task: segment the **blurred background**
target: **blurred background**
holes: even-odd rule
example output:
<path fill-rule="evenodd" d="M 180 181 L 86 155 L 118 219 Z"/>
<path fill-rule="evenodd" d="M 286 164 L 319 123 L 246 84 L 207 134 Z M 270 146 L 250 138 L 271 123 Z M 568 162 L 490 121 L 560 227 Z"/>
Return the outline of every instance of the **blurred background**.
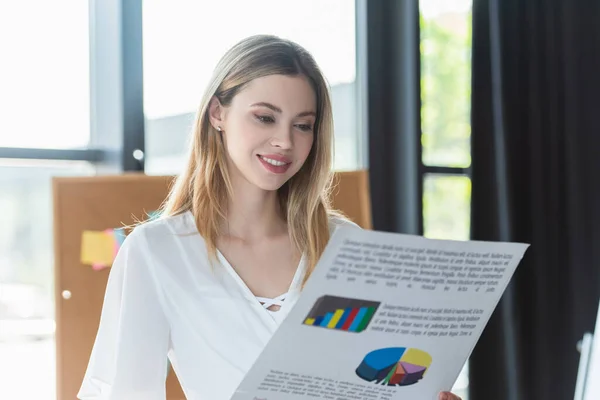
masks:
<path fill-rule="evenodd" d="M 0 399 L 56 400 L 52 176 L 86 176 L 137 170 L 152 175 L 176 174 L 180 170 L 194 113 L 215 64 L 226 49 L 249 34 L 268 33 L 291 39 L 306 47 L 320 64 L 332 89 L 336 137 L 335 170 L 370 169 L 375 229 L 421 234 L 431 238 L 542 241 L 499 309 L 473 359 L 481 381 L 478 393 L 472 363 L 467 362 L 453 390 L 464 399 L 567 399 L 574 389 L 578 363 L 577 339 L 593 328 L 600 289 L 598 243 L 598 211 L 598 141 L 589 138 L 600 133 L 591 109 L 599 107 L 598 91 L 598 29 L 588 22 L 599 10 L 562 6 L 559 1 L 542 2 L 477 0 L 407 0 L 389 1 L 341 0 L 173 1 L 143 0 L 27 0 L 0 4 L 0 214 Z M 561 388 L 548 398 L 552 385 L 540 378 L 519 380 L 506 371 L 542 368 L 543 352 L 554 351 L 554 346 L 562 346 L 556 361 L 565 361 L 565 368 L 553 382 Z M 554 280 L 536 287 L 542 261 Z M 535 311 L 520 314 L 526 304 L 551 307 L 559 314 Z M 569 296 L 578 291 L 581 297 L 570 302 L 548 303 L 548 296 Z M 542 335 L 559 335 L 551 342 L 541 342 L 529 353 L 525 348 Z M 560 234 L 540 239 L 550 218 Z M 569 234 L 590 244 L 567 248 Z M 486 396 L 484 388 L 509 390 Z M 543 251 L 564 246 L 559 256 Z M 570 171 L 575 159 L 586 164 Z M 572 47 L 586 39 L 588 48 Z M 560 269 L 579 271 L 566 277 Z M 577 252 L 578 260 L 563 255 Z M 528 204 L 519 209 L 518 198 Z M 585 176 L 587 185 L 576 185 Z M 525 131 L 538 134 L 514 136 Z M 543 209 L 543 215 L 528 212 Z"/>

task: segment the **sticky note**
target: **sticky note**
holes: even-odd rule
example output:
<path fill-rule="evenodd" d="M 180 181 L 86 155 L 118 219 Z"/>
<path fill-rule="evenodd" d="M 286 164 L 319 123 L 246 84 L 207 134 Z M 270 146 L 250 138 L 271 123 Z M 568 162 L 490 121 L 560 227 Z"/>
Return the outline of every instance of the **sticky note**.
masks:
<path fill-rule="evenodd" d="M 110 235 L 103 231 L 84 231 L 82 235 L 81 254 L 81 262 L 84 264 L 93 265 L 97 264 L 106 265 L 111 265 L 113 261 L 114 243 L 114 239 L 112 235 Z"/>
<path fill-rule="evenodd" d="M 91 265 L 94 270 L 100 270 L 111 266 L 118 252 L 126 237 L 125 229 L 120 228 L 115 229 L 109 229 L 102 231 L 85 231 L 82 233 L 81 250 L 81 263 L 87 265 Z"/>
<path fill-rule="evenodd" d="M 161 215 L 161 211 L 159 210 L 155 210 L 153 211 L 152 211 L 147 214 L 150 220 L 153 220 L 159 218 Z"/>
<path fill-rule="evenodd" d="M 117 228 L 117 229 L 107 231 L 106 230 L 107 234 L 111 234 L 113 235 L 116 247 L 115 250 L 115 256 L 119 249 L 123 243 L 126 237 L 125 229 L 121 228 Z"/>
<path fill-rule="evenodd" d="M 101 270 L 109 267 L 109 265 L 103 264 L 99 264 L 95 263 L 97 264 L 92 264 L 92 269 L 95 271 L 99 271 Z"/>

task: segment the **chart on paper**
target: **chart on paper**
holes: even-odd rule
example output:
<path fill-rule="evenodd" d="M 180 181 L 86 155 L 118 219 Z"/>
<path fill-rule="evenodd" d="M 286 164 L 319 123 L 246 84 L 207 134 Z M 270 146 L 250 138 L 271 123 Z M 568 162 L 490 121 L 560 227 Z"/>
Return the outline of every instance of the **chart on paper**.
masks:
<path fill-rule="evenodd" d="M 326 295 L 318 298 L 308 315 L 304 320 L 303 324 L 312 326 L 358 333 L 363 331 L 367 327 L 380 304 L 379 302 Z"/>
<path fill-rule="evenodd" d="M 367 381 L 374 382 L 378 384 L 392 386 L 405 386 L 414 384 L 423 378 L 432 361 L 431 356 L 424 351 L 413 348 L 398 347 L 396 348 L 386 348 L 375 350 L 366 355 L 356 371 L 358 376 Z"/>

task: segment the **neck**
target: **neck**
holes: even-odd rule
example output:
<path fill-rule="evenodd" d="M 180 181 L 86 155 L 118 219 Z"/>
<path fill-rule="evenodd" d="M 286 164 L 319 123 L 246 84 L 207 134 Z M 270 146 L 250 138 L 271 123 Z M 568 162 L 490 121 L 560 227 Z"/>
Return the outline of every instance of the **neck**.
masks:
<path fill-rule="evenodd" d="M 287 227 L 279 205 L 278 193 L 275 191 L 266 191 L 258 188 L 248 182 L 235 182 L 234 187 L 234 192 L 231 199 L 229 200 L 227 220 L 224 227 L 224 232 L 226 237 L 241 239 L 248 242 L 256 241 L 267 237 L 271 237 L 287 233 Z"/>

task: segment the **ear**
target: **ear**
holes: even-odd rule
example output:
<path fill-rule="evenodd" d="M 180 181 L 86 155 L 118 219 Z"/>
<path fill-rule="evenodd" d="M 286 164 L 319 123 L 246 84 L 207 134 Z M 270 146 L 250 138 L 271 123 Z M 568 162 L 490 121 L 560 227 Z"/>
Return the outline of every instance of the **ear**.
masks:
<path fill-rule="evenodd" d="M 208 111 L 210 122 L 214 129 L 221 131 L 225 130 L 224 122 L 225 124 L 225 108 L 220 102 L 216 96 L 213 96 L 209 104 L 209 109 Z"/>

